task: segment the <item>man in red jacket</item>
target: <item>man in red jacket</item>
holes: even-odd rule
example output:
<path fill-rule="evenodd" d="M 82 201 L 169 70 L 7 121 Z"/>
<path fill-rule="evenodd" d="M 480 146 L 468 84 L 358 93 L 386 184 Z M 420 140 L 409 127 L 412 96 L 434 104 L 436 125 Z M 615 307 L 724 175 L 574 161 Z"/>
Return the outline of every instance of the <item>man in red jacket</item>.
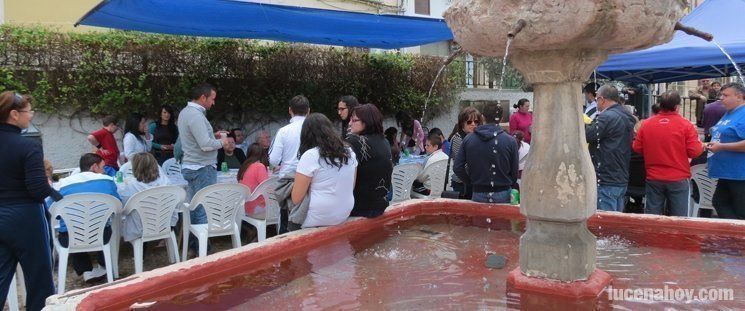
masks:
<path fill-rule="evenodd" d="M 670 216 L 687 216 L 689 189 L 689 180 L 691 176 L 689 158 L 695 158 L 703 152 L 703 145 L 693 124 L 681 116 L 678 111 L 682 99 L 676 91 L 669 91 L 662 94 L 660 98 L 660 113 L 643 122 L 632 145 L 634 151 L 643 155 L 645 163 L 646 175 L 646 200 L 645 213 L 662 215 L 666 200 L 670 202 Z"/>

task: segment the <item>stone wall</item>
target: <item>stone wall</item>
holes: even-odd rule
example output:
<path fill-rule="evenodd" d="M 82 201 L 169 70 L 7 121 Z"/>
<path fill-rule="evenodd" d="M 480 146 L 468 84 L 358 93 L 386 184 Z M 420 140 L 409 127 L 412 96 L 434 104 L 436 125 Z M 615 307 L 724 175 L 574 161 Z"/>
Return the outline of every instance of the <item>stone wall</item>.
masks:
<path fill-rule="evenodd" d="M 80 155 L 93 150 L 92 146 L 86 140 L 87 134 L 102 127 L 100 120 L 95 120 L 89 117 L 70 119 L 47 115 L 42 113 L 37 113 L 33 121 L 42 134 L 45 157 L 52 162 L 55 169 L 70 168 L 77 166 Z M 517 91 L 506 91 L 498 92 L 488 89 L 468 89 L 461 93 L 450 110 L 423 124 L 427 128 L 439 127 L 447 137 L 450 134 L 457 120 L 460 109 L 471 102 L 488 101 L 498 101 L 503 102 L 508 101 L 510 107 L 521 98 L 528 98 L 532 102 L 534 94 Z M 265 125 L 262 129 L 269 131 L 273 138 L 278 129 L 287 124 L 289 118 Z M 384 122 L 384 128 L 395 127 L 397 122 L 392 118 L 386 118 Z M 120 130 L 115 134 L 121 149 L 121 140 L 124 132 Z M 253 142 L 258 131 L 248 134 L 248 141 Z M 120 126 L 122 129 L 124 125 L 122 119 Z"/>

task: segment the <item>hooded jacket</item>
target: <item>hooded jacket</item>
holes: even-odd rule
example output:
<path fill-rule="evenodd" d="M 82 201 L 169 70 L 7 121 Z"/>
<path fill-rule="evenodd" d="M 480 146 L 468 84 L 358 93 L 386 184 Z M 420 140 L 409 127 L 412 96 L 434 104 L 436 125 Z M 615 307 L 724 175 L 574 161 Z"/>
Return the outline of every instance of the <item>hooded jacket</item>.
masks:
<path fill-rule="evenodd" d="M 466 185 L 472 185 L 474 192 L 498 192 L 510 189 L 517 180 L 518 176 L 518 150 L 516 140 L 496 124 L 487 124 L 477 127 L 473 133 L 469 134 L 464 138 L 454 164 L 454 172 Z"/>
<path fill-rule="evenodd" d="M 629 165 L 631 154 L 632 143 L 634 138 L 633 130 L 636 120 L 621 104 L 615 104 L 598 114 L 596 118 L 586 129 L 586 139 L 589 144 L 589 149 L 593 164 L 596 170 L 597 180 L 600 185 L 615 186 L 627 186 L 629 178 Z"/>

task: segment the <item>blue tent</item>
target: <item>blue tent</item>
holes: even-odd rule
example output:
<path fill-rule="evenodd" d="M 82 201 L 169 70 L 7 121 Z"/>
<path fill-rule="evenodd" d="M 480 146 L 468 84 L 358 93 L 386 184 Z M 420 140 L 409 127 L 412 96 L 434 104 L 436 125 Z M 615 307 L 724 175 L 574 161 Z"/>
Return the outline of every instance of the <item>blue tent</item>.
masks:
<path fill-rule="evenodd" d="M 79 20 L 78 24 L 136 31 L 195 36 L 261 39 L 357 47 L 380 48 L 389 49 L 421 45 L 441 41 L 451 40 L 453 36 L 444 20 L 393 15 L 379 15 L 267 4 L 233 0 L 104 0 Z"/>
<path fill-rule="evenodd" d="M 731 63 L 714 43 L 680 32 L 676 32 L 672 41 L 649 49 L 610 56 L 608 60 L 597 69 L 598 76 L 609 79 L 638 83 L 659 83 L 727 76 L 736 74 L 734 67 Z M 721 44 L 742 68 L 745 63 L 745 32 L 740 24 L 745 18 L 745 0 L 707 0 L 680 21 L 686 25 L 713 34 L 715 40 Z"/>

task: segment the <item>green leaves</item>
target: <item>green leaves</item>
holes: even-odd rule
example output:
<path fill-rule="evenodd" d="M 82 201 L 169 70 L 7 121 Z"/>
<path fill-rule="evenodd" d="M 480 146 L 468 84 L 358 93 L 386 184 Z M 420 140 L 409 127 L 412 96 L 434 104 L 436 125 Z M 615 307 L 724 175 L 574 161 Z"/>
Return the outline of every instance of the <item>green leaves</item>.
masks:
<path fill-rule="evenodd" d="M 221 121 L 240 120 L 242 115 L 259 114 L 286 116 L 288 99 L 302 93 L 310 99 L 313 111 L 335 116 L 338 97 L 345 95 L 355 95 L 364 103 L 375 103 L 388 115 L 402 109 L 419 116 L 430 85 L 443 59 L 392 53 L 370 53 L 361 49 L 326 47 L 260 41 L 159 35 L 120 31 L 77 33 L 58 33 L 43 28 L 2 25 L 0 29 L 0 90 L 13 90 L 34 95 L 36 109 L 50 113 L 73 114 L 83 112 L 123 115 L 136 111 L 154 118 L 158 107 L 166 103 L 181 108 L 187 101 L 190 87 L 205 80 L 218 88 L 217 104 L 212 115 L 222 117 Z M 435 111 L 443 107 L 455 90 L 463 86 L 464 67 L 453 62 L 437 84 L 429 106 Z"/>

